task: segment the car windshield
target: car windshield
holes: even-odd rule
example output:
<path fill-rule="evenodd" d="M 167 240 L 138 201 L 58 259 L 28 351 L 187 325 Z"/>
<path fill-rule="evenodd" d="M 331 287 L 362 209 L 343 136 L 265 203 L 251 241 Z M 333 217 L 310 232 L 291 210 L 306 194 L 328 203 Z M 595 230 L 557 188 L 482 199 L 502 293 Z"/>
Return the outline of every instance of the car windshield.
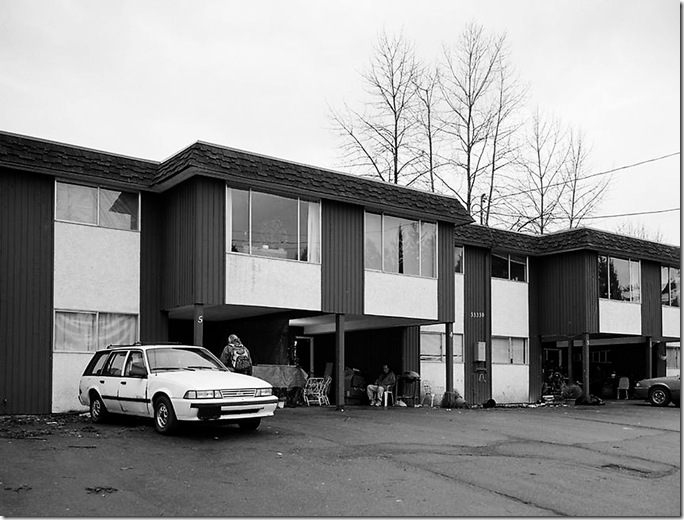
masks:
<path fill-rule="evenodd" d="M 193 371 L 198 370 L 218 370 L 223 371 L 227 370 L 205 349 L 185 347 L 165 347 L 150 349 L 146 351 L 151 372 L 185 370 Z"/>

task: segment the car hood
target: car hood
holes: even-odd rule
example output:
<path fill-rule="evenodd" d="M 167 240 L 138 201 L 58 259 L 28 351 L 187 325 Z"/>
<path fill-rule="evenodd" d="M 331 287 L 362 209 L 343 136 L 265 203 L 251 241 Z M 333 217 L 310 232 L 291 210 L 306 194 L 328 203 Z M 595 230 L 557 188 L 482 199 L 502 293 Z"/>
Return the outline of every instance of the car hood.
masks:
<path fill-rule="evenodd" d="M 193 371 L 185 370 L 180 371 L 173 371 L 152 373 L 149 378 L 158 382 L 165 381 L 186 385 L 190 389 L 206 390 L 217 389 L 269 388 L 273 385 L 259 378 L 227 371 L 219 371 L 197 370 Z"/>
<path fill-rule="evenodd" d="M 677 382 L 679 382 L 680 378 L 676 376 L 670 376 L 666 377 L 661 377 L 642 379 L 637 382 L 642 386 L 650 386 L 658 383 L 671 384 Z"/>

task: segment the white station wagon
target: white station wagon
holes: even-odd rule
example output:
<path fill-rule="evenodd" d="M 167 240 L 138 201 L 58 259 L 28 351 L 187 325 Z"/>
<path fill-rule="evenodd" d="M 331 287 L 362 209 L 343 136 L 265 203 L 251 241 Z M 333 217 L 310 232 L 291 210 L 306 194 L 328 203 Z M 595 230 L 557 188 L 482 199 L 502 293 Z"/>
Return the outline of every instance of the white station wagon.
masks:
<path fill-rule="evenodd" d="M 219 421 L 236 423 L 243 429 L 255 430 L 259 427 L 262 417 L 272 416 L 279 400 L 273 394 L 271 384 L 261 379 L 232 372 L 227 368 L 209 351 L 203 347 L 161 344 L 149 345 L 134 344 L 113 346 L 96 352 L 82 375 L 79 386 L 79 401 L 89 407 L 92 420 L 97 423 L 103 421 L 109 413 L 153 417 L 156 430 L 162 434 L 172 433 L 181 421 Z"/>

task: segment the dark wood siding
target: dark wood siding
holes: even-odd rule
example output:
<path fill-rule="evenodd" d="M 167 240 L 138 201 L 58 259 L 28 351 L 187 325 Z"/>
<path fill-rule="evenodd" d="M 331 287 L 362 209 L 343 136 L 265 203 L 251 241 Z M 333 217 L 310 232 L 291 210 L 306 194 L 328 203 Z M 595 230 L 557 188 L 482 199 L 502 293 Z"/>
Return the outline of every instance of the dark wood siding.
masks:
<path fill-rule="evenodd" d="M 455 283 L 454 228 L 453 224 L 441 222 L 438 225 L 438 320 L 445 322 L 453 322 L 455 311 Z"/>
<path fill-rule="evenodd" d="M 406 327 L 403 332 L 402 339 L 402 359 L 401 366 L 395 368 L 396 375 L 400 375 L 403 371 L 413 371 L 420 374 L 420 327 Z"/>
<path fill-rule="evenodd" d="M 546 337 L 573 336 L 584 333 L 598 333 L 598 258 L 596 252 L 580 251 L 542 257 L 540 261 L 539 299 L 540 309 L 540 333 Z"/>
<path fill-rule="evenodd" d="M 353 205 L 323 200 L 322 208 L 322 311 L 330 313 L 363 315 L 364 307 L 364 209 Z"/>
<path fill-rule="evenodd" d="M 539 259 L 534 257 L 528 257 L 528 269 L 529 277 L 528 284 L 529 300 L 528 304 L 529 324 L 529 402 L 534 402 L 541 398 L 542 393 L 543 375 L 543 358 L 542 345 L 539 333 L 539 314 L 540 310 L 539 303 Z"/>
<path fill-rule="evenodd" d="M 54 178 L 0 169 L 0 414 L 42 414 L 51 412 L 53 303 L 54 277 Z"/>
<path fill-rule="evenodd" d="M 464 357 L 464 398 L 471 403 L 482 403 L 491 397 L 491 343 L 490 339 L 491 323 L 491 258 L 488 250 L 474 247 L 465 247 L 464 254 L 464 335 L 463 343 Z M 480 373 L 475 370 L 475 361 L 479 342 L 486 342 L 487 359 L 486 364 L 487 373 Z"/>
<path fill-rule="evenodd" d="M 164 195 L 165 211 L 164 227 L 163 290 L 163 306 L 167 309 L 199 303 L 207 305 L 221 304 L 225 303 L 225 183 L 220 180 L 196 177 L 171 189 Z"/>
<path fill-rule="evenodd" d="M 661 267 L 658 263 L 647 261 L 641 261 L 641 300 L 642 335 L 653 338 L 655 342 L 662 338 L 662 317 L 661 294 Z"/>
<path fill-rule="evenodd" d="M 161 195 L 143 193 L 141 199 L 141 237 L 140 330 L 140 338 L 142 342 L 168 341 L 168 319 L 166 313 L 162 311 L 162 291 L 163 283 L 162 268 L 164 225 L 162 199 Z"/>

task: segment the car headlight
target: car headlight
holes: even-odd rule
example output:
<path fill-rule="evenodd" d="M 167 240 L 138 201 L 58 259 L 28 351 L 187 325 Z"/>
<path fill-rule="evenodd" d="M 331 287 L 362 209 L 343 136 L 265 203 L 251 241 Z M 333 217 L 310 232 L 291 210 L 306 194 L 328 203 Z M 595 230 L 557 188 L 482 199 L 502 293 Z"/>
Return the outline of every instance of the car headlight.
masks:
<path fill-rule="evenodd" d="M 272 388 L 264 388 L 260 389 L 256 389 L 255 397 L 269 396 L 272 395 Z"/>
<path fill-rule="evenodd" d="M 187 399 L 206 399 L 221 398 L 222 396 L 220 390 L 190 390 L 185 393 L 184 398 Z"/>
<path fill-rule="evenodd" d="M 642 387 L 641 383 L 639 382 L 638 381 L 635 385 L 635 388 Z"/>

